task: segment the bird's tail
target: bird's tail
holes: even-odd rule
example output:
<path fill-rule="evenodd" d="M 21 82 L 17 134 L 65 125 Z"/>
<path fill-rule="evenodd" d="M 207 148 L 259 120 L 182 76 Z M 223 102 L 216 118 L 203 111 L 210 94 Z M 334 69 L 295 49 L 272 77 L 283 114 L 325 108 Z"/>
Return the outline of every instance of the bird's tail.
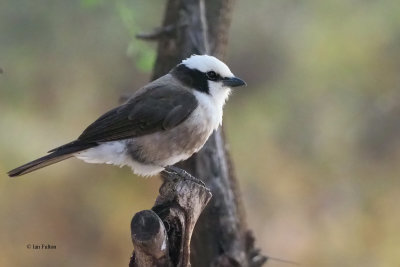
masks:
<path fill-rule="evenodd" d="M 73 154 L 86 149 L 96 146 L 98 144 L 89 143 L 91 144 L 81 144 L 75 141 L 50 151 L 51 153 L 47 155 L 25 164 L 10 171 L 8 173 L 9 176 L 12 177 L 23 175 L 47 166 L 69 158 L 73 156 Z"/>

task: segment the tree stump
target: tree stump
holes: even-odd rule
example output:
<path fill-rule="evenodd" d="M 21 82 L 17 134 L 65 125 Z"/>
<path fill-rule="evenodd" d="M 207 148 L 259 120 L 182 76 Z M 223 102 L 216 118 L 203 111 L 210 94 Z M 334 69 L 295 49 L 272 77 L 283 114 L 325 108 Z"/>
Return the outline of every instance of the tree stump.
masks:
<path fill-rule="evenodd" d="M 152 210 L 146 210 L 136 213 L 131 222 L 131 231 L 132 241 L 135 249 L 131 258 L 129 267 L 166 266 L 176 266 L 183 267 L 190 266 L 190 243 L 195 224 L 200 215 L 212 196 L 210 191 L 203 183 L 186 172 L 175 167 L 170 167 L 161 173 L 164 182 L 160 188 L 158 196 Z"/>

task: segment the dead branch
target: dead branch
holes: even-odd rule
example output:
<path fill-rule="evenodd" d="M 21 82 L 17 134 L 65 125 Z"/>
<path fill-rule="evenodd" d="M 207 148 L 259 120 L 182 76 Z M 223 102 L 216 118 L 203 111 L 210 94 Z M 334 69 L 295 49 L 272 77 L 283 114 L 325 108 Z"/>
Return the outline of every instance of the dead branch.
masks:
<path fill-rule="evenodd" d="M 159 195 L 152 210 L 147 210 L 139 212 L 133 217 L 131 224 L 132 241 L 135 249 L 131 258 L 130 266 L 140 267 L 155 266 L 176 266 L 183 267 L 190 266 L 190 242 L 193 231 L 198 218 L 205 207 L 211 198 L 211 194 L 204 184 L 186 172 L 175 167 L 172 167 L 161 173 L 164 180 L 164 182 L 159 191 Z"/>

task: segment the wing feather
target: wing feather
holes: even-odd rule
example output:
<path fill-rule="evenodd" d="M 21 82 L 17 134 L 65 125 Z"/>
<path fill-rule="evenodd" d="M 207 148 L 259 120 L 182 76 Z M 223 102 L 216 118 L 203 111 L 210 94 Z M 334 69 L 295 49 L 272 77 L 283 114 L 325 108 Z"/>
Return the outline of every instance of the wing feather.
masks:
<path fill-rule="evenodd" d="M 198 103 L 194 95 L 187 88 L 171 87 L 157 85 L 156 87 L 147 89 L 124 104 L 111 110 L 103 115 L 94 122 L 79 136 L 78 140 L 85 142 L 99 142 L 112 141 L 141 136 L 159 131 L 168 130 L 182 123 L 193 111 L 197 107 Z"/>

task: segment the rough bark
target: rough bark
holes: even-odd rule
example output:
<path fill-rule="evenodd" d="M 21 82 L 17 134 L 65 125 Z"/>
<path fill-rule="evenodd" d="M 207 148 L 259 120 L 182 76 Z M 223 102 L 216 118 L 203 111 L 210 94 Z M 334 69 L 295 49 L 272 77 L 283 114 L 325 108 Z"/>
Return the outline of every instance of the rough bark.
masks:
<path fill-rule="evenodd" d="M 169 250 L 167 245 L 168 241 L 167 233 L 163 223 L 156 213 L 150 210 L 145 210 L 135 214 L 131 222 L 131 237 L 135 248 L 134 255 L 132 262 L 132 266 L 170 266 Z"/>
<path fill-rule="evenodd" d="M 132 240 L 135 249 L 131 258 L 129 267 L 172 266 L 176 266 L 183 267 L 190 266 L 190 242 L 195 224 L 202 211 L 211 198 L 211 194 L 204 184 L 184 171 L 173 168 L 162 172 L 164 182 L 160 189 L 158 197 L 152 210 L 145 210 L 137 213 L 133 218 L 131 224 L 131 232 Z"/>

